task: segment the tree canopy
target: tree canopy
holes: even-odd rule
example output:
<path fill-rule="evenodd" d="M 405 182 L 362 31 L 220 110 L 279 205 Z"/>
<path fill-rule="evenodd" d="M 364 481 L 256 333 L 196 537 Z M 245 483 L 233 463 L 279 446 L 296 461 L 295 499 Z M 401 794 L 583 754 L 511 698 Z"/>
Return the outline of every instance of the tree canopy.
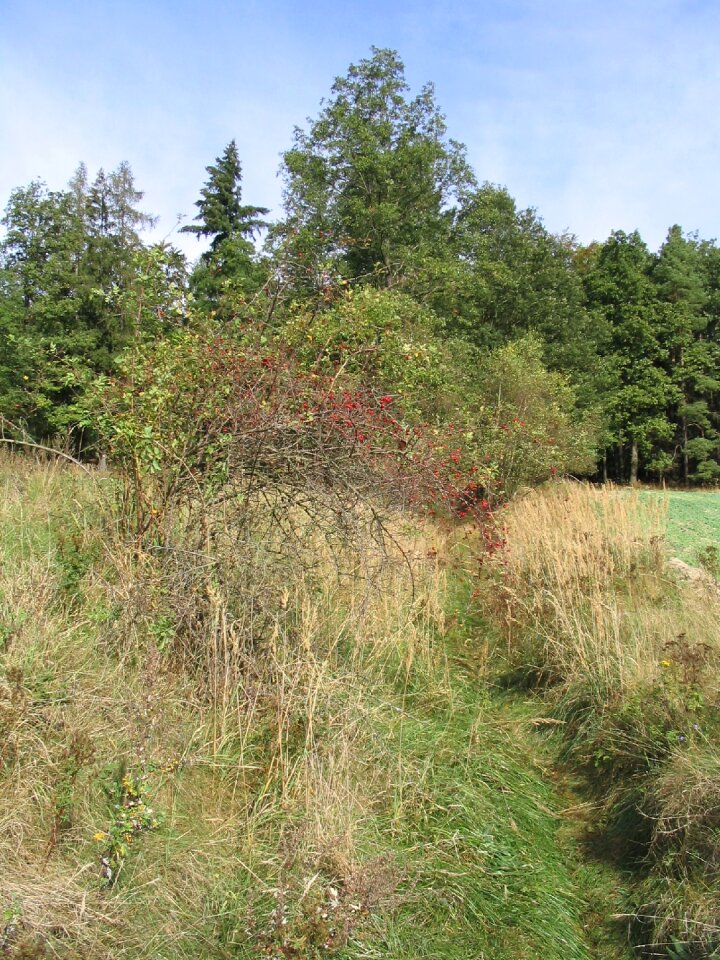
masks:
<path fill-rule="evenodd" d="M 428 260 L 434 258 L 448 244 L 459 198 L 475 184 L 463 146 L 447 137 L 445 121 L 435 101 L 434 88 L 430 83 L 411 99 L 402 62 L 393 50 L 373 48 L 372 57 L 350 67 L 347 76 L 335 79 L 329 100 L 307 130 L 295 128 L 293 146 L 283 156 L 287 218 L 283 230 L 295 238 L 295 245 L 310 250 L 315 258 L 348 278 L 365 279 L 380 287 L 412 286 Z"/>
<path fill-rule="evenodd" d="M 431 83 L 413 93 L 397 51 L 373 47 L 368 55 L 335 79 L 315 118 L 296 128 L 282 160 L 284 210 L 269 224 L 267 208 L 243 200 L 241 157 L 233 139 L 207 168 L 193 220 L 180 231 L 207 242 L 190 272 L 178 250 L 144 244 L 142 232 L 152 224 L 128 163 L 90 178 L 82 163 L 65 190 L 51 190 L 38 179 L 13 191 L 7 201 L 0 244 L 0 410 L 4 422 L 39 437 L 79 428 L 78 401 L 91 377 L 114 370 L 122 353 L 141 341 L 161 337 L 178 325 L 221 324 L 224 330 L 259 324 L 268 347 L 279 344 L 308 366 L 368 381 L 365 386 L 402 398 L 409 413 L 431 419 L 441 432 L 451 422 L 492 450 L 532 443 L 525 460 L 550 468 L 547 451 L 566 464 L 589 463 L 586 451 L 594 441 L 598 475 L 627 480 L 668 478 L 687 483 L 716 483 L 720 475 L 720 249 L 673 224 L 661 249 L 652 253 L 637 231 L 615 230 L 606 241 L 583 246 L 571 235 L 554 235 L 534 209 L 521 209 L 505 186 L 480 181 L 469 165 L 464 146 L 450 137 Z M 522 372 L 538 402 L 529 408 L 546 426 L 528 428 L 528 436 L 499 433 Z M 550 423 L 562 424 L 563 445 L 557 446 Z M 544 376 L 561 407 L 539 388 Z M 264 249 L 255 245 L 267 227 Z M 509 422 L 526 422 L 519 412 Z"/>

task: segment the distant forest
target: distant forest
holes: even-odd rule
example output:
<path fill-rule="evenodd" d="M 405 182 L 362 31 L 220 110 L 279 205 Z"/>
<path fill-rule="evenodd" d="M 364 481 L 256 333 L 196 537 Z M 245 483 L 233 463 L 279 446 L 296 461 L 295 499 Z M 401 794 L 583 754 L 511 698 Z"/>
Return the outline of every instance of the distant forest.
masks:
<path fill-rule="evenodd" d="M 431 84 L 412 96 L 397 52 L 376 48 L 335 82 L 313 121 L 294 131 L 282 160 L 284 207 L 280 220 L 268 222 L 267 210 L 242 196 L 240 155 L 233 140 L 207 168 L 193 217 L 182 229 L 206 241 L 206 248 L 193 265 L 172 244 L 147 245 L 142 233 L 152 223 L 128 163 L 92 176 L 82 163 L 65 190 L 54 191 L 38 180 L 13 190 L 5 208 L 0 255 L 0 412 L 5 439 L 61 443 L 83 458 L 99 455 L 91 408 L 102 385 L 115 382 L 133 356 L 147 359 L 161 342 L 173 346 L 186 330 L 231 336 L 238 350 L 249 335 L 273 356 L 282 351 L 310 370 L 321 368 L 373 385 L 378 394 L 403 406 L 408 423 L 421 420 L 443 433 L 450 424 L 510 488 L 564 471 L 613 480 L 708 484 L 720 482 L 720 248 L 674 224 L 658 252 L 650 251 L 638 232 L 615 231 L 605 242 L 583 246 L 571 235 L 553 235 L 533 209 L 520 209 L 505 188 L 481 181 L 468 163 L 463 145 L 449 137 Z"/>

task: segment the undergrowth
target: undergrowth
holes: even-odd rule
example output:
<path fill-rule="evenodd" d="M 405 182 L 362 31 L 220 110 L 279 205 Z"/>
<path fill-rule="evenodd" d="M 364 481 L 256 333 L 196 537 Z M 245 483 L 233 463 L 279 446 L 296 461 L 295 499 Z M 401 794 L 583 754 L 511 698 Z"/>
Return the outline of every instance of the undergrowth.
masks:
<path fill-rule="evenodd" d="M 720 629 L 720 598 L 713 582 L 688 583 L 676 580 L 664 563 L 662 503 L 656 498 L 639 501 L 623 492 L 566 484 L 528 495 L 507 511 L 507 548 L 484 595 L 492 614 L 503 625 L 504 639 L 497 652 L 503 657 L 505 682 L 534 687 L 551 707 L 559 729 L 564 760 L 585 772 L 587 786 L 598 803 L 593 835 L 614 861 L 632 869 L 635 878 L 627 915 L 639 951 L 646 955 L 697 958 L 720 954 L 720 855 L 717 784 Z"/>
<path fill-rule="evenodd" d="M 358 522 L 351 537 L 301 516 L 287 516 L 298 536 L 288 539 L 246 522 L 242 543 L 232 537 L 232 503 L 206 516 L 202 544 L 192 537 L 193 509 L 180 509 L 166 524 L 166 539 L 145 549 L 124 541 L 114 478 L 91 480 L 71 469 L 9 457 L 2 461 L 0 596 L 0 909 L 0 950 L 9 957 L 126 958 L 453 958 L 589 958 L 586 930 L 588 903 L 573 842 L 558 841 L 558 801 L 527 720 L 514 717 L 502 723 L 482 676 L 485 638 L 456 597 L 454 532 L 396 511 L 388 517 L 383 540 Z"/>

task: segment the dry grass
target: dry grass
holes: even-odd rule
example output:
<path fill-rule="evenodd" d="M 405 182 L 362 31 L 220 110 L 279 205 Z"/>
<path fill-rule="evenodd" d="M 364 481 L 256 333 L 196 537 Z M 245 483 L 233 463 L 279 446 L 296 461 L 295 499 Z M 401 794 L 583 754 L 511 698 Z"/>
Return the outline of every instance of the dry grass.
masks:
<path fill-rule="evenodd" d="M 665 511 L 661 501 L 642 501 L 625 491 L 566 484 L 547 491 L 532 493 L 514 505 L 507 515 L 507 549 L 501 595 L 510 656 L 543 675 L 547 681 L 572 686 L 576 681 L 605 701 L 614 696 L 625 697 L 634 689 L 657 681 L 665 674 L 664 660 L 681 664 L 706 647 L 720 650 L 719 605 L 713 591 L 703 591 L 676 583 L 665 566 L 663 546 Z"/>
<path fill-rule="evenodd" d="M 582 764 L 602 801 L 596 825 L 604 837 L 646 876 L 639 889 L 635 920 L 648 955 L 659 956 L 672 944 L 677 957 L 709 956 L 720 941 L 720 907 L 716 893 L 720 872 L 717 838 L 717 709 L 720 704 L 720 602 L 714 583 L 678 581 L 664 561 L 665 510 L 659 498 L 638 498 L 625 491 L 567 484 L 532 493 L 513 505 L 507 515 L 507 548 L 493 600 L 502 617 L 510 675 L 539 685 L 561 720 L 567 758 Z"/>
<path fill-rule="evenodd" d="M 7 458 L 2 465 L 3 496 L 0 517 L 6 547 L 0 571 L 0 726 L 0 900 L 5 918 L 0 925 L 0 942 L 18 954 L 98 958 L 204 956 L 207 945 L 239 934 L 217 930 L 237 897 L 237 923 L 247 940 L 247 905 L 295 883 L 294 877 L 316 877 L 312 884 L 362 888 L 368 816 L 393 802 L 397 769 L 404 761 L 372 735 L 380 688 L 391 691 L 427 681 L 441 697 L 448 667 L 437 639 L 443 629 L 445 578 L 428 535 L 396 518 L 383 542 L 370 535 L 342 546 L 308 525 L 293 543 L 291 557 L 282 542 L 263 540 L 239 550 L 224 515 L 210 531 L 211 563 L 198 562 L 196 546 L 141 557 L 122 548 L 112 516 L 111 485 L 94 489 L 68 469 Z M 100 860 L 104 846 L 92 837 L 111 828 L 114 814 L 105 792 L 125 769 L 142 778 L 150 801 L 165 817 L 162 830 L 137 832 L 115 885 L 104 885 Z M 384 890 L 378 901 L 392 900 L 389 868 L 369 860 L 367 870 Z"/>
<path fill-rule="evenodd" d="M 0 650 L 0 752 L 0 950 L 15 958 L 251 960 L 341 956 L 447 960 L 486 955 L 506 960 L 543 955 L 550 960 L 587 960 L 573 852 L 558 844 L 555 799 L 522 722 L 496 723 L 485 684 L 487 642 L 466 609 L 474 584 L 454 579 L 446 560 L 452 554 L 471 562 L 466 543 L 455 553 L 457 532 L 394 515 L 378 530 L 376 513 L 345 518 L 340 528 L 291 516 L 281 531 L 244 506 L 240 524 L 230 502 L 199 520 L 196 506 L 173 517 L 163 540 L 142 552 L 121 542 L 111 479 L 94 485 L 67 469 L 9 458 L 1 463 Z M 127 848 L 113 859 L 112 837 L 134 817 L 140 825 L 124 834 Z M 103 856 L 115 872 L 110 884 Z"/>

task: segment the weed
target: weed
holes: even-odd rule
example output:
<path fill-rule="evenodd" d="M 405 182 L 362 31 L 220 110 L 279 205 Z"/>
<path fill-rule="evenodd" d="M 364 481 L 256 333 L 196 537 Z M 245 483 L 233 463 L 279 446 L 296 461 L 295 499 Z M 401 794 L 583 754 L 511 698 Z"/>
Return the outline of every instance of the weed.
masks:
<path fill-rule="evenodd" d="M 68 744 L 65 748 L 59 765 L 50 838 L 48 843 L 46 856 L 50 856 L 59 841 L 61 834 L 69 829 L 73 822 L 76 785 L 82 770 L 91 763 L 95 755 L 95 748 L 89 736 L 83 731 L 74 731 L 70 736 Z"/>
<path fill-rule="evenodd" d="M 94 836 L 94 840 L 103 844 L 104 848 L 100 858 L 102 875 L 106 886 L 113 886 L 118 880 L 130 851 L 130 847 L 142 833 L 159 829 L 163 819 L 162 814 L 156 813 L 147 801 L 147 775 L 140 771 L 129 770 L 121 763 L 109 781 L 106 791 L 111 805 L 112 819 L 107 831 L 98 831 Z"/>
<path fill-rule="evenodd" d="M 83 579 L 101 555 L 101 546 L 97 537 L 91 539 L 87 537 L 85 531 L 81 529 L 68 531 L 60 531 L 58 535 L 57 548 L 57 560 L 59 567 L 59 586 L 62 593 L 71 599 L 78 597 Z"/>
<path fill-rule="evenodd" d="M 251 904 L 248 932 L 260 956 L 316 960 L 335 955 L 341 951 L 375 913 L 387 913 L 397 908 L 404 898 L 396 892 L 403 875 L 390 855 L 384 854 L 352 869 L 343 876 L 331 878 L 323 877 L 320 872 L 307 876 L 288 874 L 271 893 L 272 905 Z"/>

